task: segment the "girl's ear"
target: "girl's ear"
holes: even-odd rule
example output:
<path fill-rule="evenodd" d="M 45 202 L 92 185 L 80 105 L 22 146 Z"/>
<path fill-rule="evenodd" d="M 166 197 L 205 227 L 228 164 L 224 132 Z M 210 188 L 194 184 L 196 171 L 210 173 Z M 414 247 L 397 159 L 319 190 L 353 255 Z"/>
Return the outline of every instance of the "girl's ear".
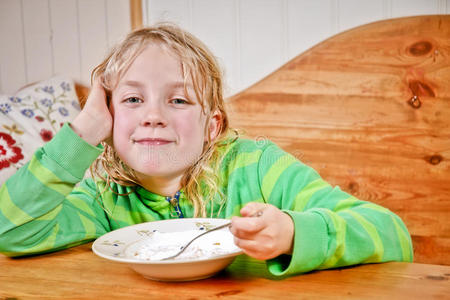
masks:
<path fill-rule="evenodd" d="M 209 126 L 208 130 L 209 134 L 209 139 L 212 140 L 213 140 L 219 135 L 221 127 L 222 117 L 221 112 L 216 110 L 212 115 L 209 121 L 208 127 Z M 208 138 L 207 135 L 206 137 L 205 135 L 205 142 Z"/>

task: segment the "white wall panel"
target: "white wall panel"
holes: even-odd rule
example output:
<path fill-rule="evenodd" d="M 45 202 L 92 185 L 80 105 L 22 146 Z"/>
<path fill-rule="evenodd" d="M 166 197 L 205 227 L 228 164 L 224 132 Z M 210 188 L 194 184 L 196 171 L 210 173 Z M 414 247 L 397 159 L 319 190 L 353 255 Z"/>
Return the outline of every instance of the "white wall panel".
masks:
<path fill-rule="evenodd" d="M 288 16 L 288 42 L 289 40 L 288 58 L 290 59 L 298 55 L 301 50 L 308 49 L 313 46 L 319 41 L 325 39 L 331 35 L 336 31 L 332 16 L 332 4 L 333 0 L 299 1 L 295 0 L 290 0 L 287 2 Z"/>
<path fill-rule="evenodd" d="M 89 85 L 91 70 L 101 62 L 110 45 L 121 39 L 131 28 L 129 0 L 0 0 L 0 93 L 12 93 L 24 85 L 38 80 L 45 79 L 57 74 L 67 76 Z"/>
<path fill-rule="evenodd" d="M 198 36 L 208 45 L 224 67 L 230 89 L 227 94 L 234 93 L 261 79 L 290 59 L 332 35 L 349 28 L 380 19 L 421 14 L 450 14 L 450 0 L 311 0 L 144 0 L 145 15 L 147 24 L 165 20 L 174 22 Z M 110 46 L 123 37 L 130 29 L 128 0 L 0 0 L 0 93 L 10 93 L 27 83 L 55 74 L 67 75 L 88 84 L 90 72 L 102 59 Z"/>
<path fill-rule="evenodd" d="M 416 15 L 439 14 L 439 0 L 392 0 L 392 16 L 395 17 L 411 16 Z"/>
<path fill-rule="evenodd" d="M 350 0 L 343 1 L 339 1 L 338 5 L 339 27 L 339 31 L 344 31 L 360 25 L 372 22 L 383 19 L 383 1 L 372 1 Z"/>
<path fill-rule="evenodd" d="M 106 12 L 107 34 L 107 42 L 108 48 L 114 45 L 123 39 L 130 30 L 130 19 L 123 16 L 130 16 L 130 8 L 128 0 L 106 0 Z"/>
<path fill-rule="evenodd" d="M 23 17 L 25 46 L 25 53 L 27 69 L 27 81 L 32 82 L 39 81 L 51 77 L 54 68 L 52 59 L 53 51 L 51 45 L 49 8 L 47 0 L 22 0 L 23 8 Z"/>
<path fill-rule="evenodd" d="M 83 13 L 79 13 L 80 42 L 81 50 L 81 76 L 84 82 L 89 82 L 90 74 L 95 66 L 98 65 L 106 54 L 107 50 L 105 46 L 108 40 L 107 34 L 105 0 L 98 0 L 94 1 L 90 0 L 78 0 L 78 10 Z"/>
<path fill-rule="evenodd" d="M 211 0 L 194 0 L 192 3 L 192 31 L 198 38 L 204 42 L 217 58 L 225 74 L 236 74 L 238 70 L 236 62 L 238 58 L 237 44 L 235 32 L 236 28 L 235 17 L 235 5 L 234 1 Z M 232 82 L 225 82 L 225 87 L 234 86 L 239 83 L 236 81 Z M 223 24 L 230 24 L 229 30 L 223 30 Z M 236 78 L 232 76 L 226 76 L 227 79 Z"/>
<path fill-rule="evenodd" d="M 12 93 L 19 87 L 24 85 L 27 81 L 24 47 L 22 8 L 21 1 L 13 0 L 2 0 L 0 3 L 0 38 L 1 42 L 0 51 L 0 89 L 6 93 Z"/>
<path fill-rule="evenodd" d="M 81 78 L 81 66 L 80 37 L 78 25 L 78 9 L 76 0 L 50 0 L 50 8 L 52 31 L 52 41 L 54 68 L 54 74 L 69 76 L 72 78 Z"/>
<path fill-rule="evenodd" d="M 148 4 L 146 6 L 148 10 L 147 15 L 148 19 L 146 24 L 153 24 L 157 22 L 168 21 L 172 22 L 190 31 L 192 26 L 192 0 L 172 0 L 168 1 L 162 0 L 148 0 Z"/>
<path fill-rule="evenodd" d="M 227 79 L 231 87 L 228 95 L 240 91 L 266 76 L 287 61 L 327 38 L 342 31 L 364 24 L 388 18 L 424 14 L 444 14 L 450 11 L 450 0 L 306 0 L 208 0 L 144 0 L 146 10 L 143 16 L 149 16 L 143 23 L 152 24 L 156 21 L 165 20 L 174 22 L 201 38 L 225 64 Z M 234 10 L 233 17 L 229 16 L 230 10 Z"/>
<path fill-rule="evenodd" d="M 282 1 L 274 0 L 248 0 L 244 1 L 240 1 L 240 42 L 241 56 L 240 60 L 241 72 L 241 86 L 248 86 L 254 83 L 261 78 L 261 74 L 268 74 L 272 71 L 280 66 L 283 61 L 283 33 L 282 18 L 283 16 Z"/>

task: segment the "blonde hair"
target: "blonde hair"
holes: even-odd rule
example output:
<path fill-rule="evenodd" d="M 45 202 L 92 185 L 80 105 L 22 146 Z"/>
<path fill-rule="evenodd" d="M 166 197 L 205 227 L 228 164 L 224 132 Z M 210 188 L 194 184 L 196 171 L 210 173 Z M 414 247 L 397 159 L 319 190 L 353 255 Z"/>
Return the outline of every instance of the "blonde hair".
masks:
<path fill-rule="evenodd" d="M 204 146 L 200 158 L 187 171 L 183 177 L 181 184 L 184 189 L 187 199 L 192 202 L 194 209 L 194 217 L 206 217 L 207 202 L 211 204 L 211 218 L 215 195 L 219 195 L 221 199 L 221 208 L 225 200 L 218 186 L 220 178 L 220 163 L 224 152 L 218 149 L 230 136 L 229 122 L 224 105 L 222 79 L 222 74 L 215 58 L 203 43 L 195 37 L 172 24 L 159 24 L 152 27 L 143 28 L 132 32 L 110 52 L 106 59 L 92 71 L 92 80 L 100 77 L 107 94 L 108 102 L 111 98 L 111 93 L 137 56 L 150 44 L 156 44 L 166 48 L 178 56 L 181 62 L 185 85 L 185 90 L 188 79 L 192 81 L 196 96 L 207 118 L 207 125 L 214 112 L 219 112 L 220 118 L 218 132 L 215 139 L 211 140 L 208 125 L 205 134 L 208 139 Z M 130 186 L 140 185 L 138 179 L 133 169 L 125 164 L 111 146 L 104 142 L 104 151 L 94 163 L 91 168 L 91 173 L 98 176 L 107 182 L 108 188 L 111 181 L 121 185 Z M 107 174 L 107 179 L 103 175 L 105 170 Z"/>

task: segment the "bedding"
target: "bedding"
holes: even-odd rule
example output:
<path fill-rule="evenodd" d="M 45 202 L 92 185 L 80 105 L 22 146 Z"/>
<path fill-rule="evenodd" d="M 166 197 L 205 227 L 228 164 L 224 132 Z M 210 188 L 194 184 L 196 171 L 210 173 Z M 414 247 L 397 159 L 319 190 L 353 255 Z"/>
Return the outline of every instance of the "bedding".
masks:
<path fill-rule="evenodd" d="M 29 85 L 23 88 L 13 95 L 0 95 L 0 185 L 31 158 L 34 151 L 39 147 L 50 140 L 53 136 L 65 122 L 69 122 L 77 115 L 80 110 L 78 98 L 73 80 L 65 77 L 58 76 Z"/>

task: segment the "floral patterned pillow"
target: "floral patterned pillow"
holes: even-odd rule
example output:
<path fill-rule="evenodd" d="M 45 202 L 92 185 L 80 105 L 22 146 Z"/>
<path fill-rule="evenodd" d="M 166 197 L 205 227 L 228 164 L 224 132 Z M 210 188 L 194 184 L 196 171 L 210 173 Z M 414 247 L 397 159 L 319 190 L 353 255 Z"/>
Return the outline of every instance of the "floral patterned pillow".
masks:
<path fill-rule="evenodd" d="M 73 81 L 69 79 L 60 77 L 55 77 L 48 80 L 37 83 L 22 89 L 14 95 L 0 95 L 0 185 L 9 177 L 13 174 L 31 158 L 35 150 L 50 140 L 65 122 L 70 122 L 77 115 L 80 110 L 79 104 Z"/>

